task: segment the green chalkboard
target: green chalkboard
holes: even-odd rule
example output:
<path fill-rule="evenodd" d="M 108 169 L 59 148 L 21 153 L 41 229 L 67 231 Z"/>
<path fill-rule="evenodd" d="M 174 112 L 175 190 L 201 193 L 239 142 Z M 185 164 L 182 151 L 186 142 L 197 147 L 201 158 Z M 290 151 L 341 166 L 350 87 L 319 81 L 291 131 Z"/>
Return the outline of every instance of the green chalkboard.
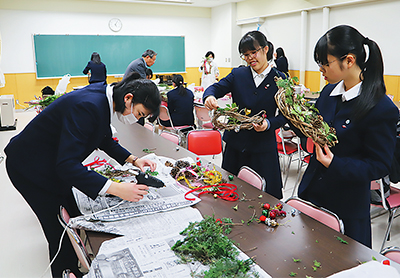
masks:
<path fill-rule="evenodd" d="M 33 35 L 37 78 L 43 78 L 60 77 L 66 74 L 73 76 L 84 76 L 83 71 L 91 57 L 92 52 L 99 52 L 102 62 L 107 66 L 107 75 L 119 75 L 124 74 L 126 69 L 130 62 L 140 57 L 146 49 L 151 49 L 158 53 L 155 64 L 151 68 L 154 73 L 170 73 L 185 72 L 185 38 L 182 36 L 123 36 L 101 35 Z"/>

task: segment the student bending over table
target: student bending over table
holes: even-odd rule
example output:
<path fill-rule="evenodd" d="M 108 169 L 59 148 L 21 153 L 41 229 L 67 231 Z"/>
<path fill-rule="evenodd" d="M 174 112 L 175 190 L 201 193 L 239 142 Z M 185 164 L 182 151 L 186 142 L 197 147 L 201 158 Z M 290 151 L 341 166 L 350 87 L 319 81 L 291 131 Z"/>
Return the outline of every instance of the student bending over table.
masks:
<path fill-rule="evenodd" d="M 11 139 L 5 150 L 6 156 L 6 166 L 9 177 L 13 184 L 33 210 L 40 222 L 49 246 L 50 261 L 55 257 L 63 229 L 57 219 L 60 205 L 64 206 L 73 218 L 80 214 L 75 202 L 71 189 L 75 187 L 93 199 L 100 195 L 108 193 L 129 201 L 136 202 L 142 199 L 147 193 L 148 186 L 140 184 L 112 182 L 94 171 L 90 171 L 81 164 L 85 158 L 98 148 L 104 151 L 121 164 L 129 162 L 141 168 L 148 165 L 153 172 L 157 164 L 146 159 L 140 159 L 132 154 L 113 140 L 110 125 L 112 114 L 116 112 L 118 117 L 123 123 L 132 124 L 140 118 L 152 114 L 157 117 L 159 111 L 160 101 L 159 92 L 155 84 L 151 80 L 138 79 L 140 75 L 136 73 L 121 81 L 110 85 L 103 83 L 95 83 L 76 91 L 65 94 L 56 100 L 33 119 L 21 133 Z M 70 269 L 76 274 L 80 273 L 77 266 L 77 257 L 67 237 L 64 237 L 61 251 L 52 265 L 52 277 L 60 277 L 64 269 Z"/>

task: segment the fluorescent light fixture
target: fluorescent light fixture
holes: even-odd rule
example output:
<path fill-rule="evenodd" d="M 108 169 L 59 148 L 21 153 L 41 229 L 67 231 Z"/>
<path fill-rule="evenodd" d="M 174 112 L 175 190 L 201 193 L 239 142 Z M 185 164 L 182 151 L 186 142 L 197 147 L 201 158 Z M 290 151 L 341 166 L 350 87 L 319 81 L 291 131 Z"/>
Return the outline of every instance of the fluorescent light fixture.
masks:
<path fill-rule="evenodd" d="M 192 4 L 194 3 L 190 0 L 98 0 L 96 1 L 113 2 L 120 2 L 139 3 L 156 3 L 173 4 Z"/>

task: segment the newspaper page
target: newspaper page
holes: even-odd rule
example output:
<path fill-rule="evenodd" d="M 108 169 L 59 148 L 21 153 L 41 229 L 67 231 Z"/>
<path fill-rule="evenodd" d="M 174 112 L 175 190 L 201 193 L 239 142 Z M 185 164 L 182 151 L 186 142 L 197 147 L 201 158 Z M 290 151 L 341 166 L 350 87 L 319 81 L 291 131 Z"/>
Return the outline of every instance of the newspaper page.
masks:
<path fill-rule="evenodd" d="M 143 199 L 138 202 L 133 202 L 125 201 L 118 197 L 110 195 L 104 196 L 100 196 L 93 200 L 89 197 L 75 188 L 72 189 L 79 209 L 87 221 L 115 221 L 129 218 L 139 216 L 190 206 L 197 203 L 201 200 L 190 193 L 189 197 L 196 199 L 192 201 L 187 200 L 184 195 L 189 190 L 178 183 L 170 174 L 172 167 L 165 165 L 168 160 L 167 165 L 175 164 L 176 161 L 172 159 L 155 155 L 152 152 L 144 157 L 157 163 L 156 171 L 158 173 L 156 177 L 164 182 L 165 187 L 159 188 L 149 187 L 149 194 L 145 195 Z M 106 159 L 112 164 L 109 157 L 104 152 L 96 151 L 83 162 L 84 166 L 95 159 Z M 138 169 L 130 164 L 125 164 L 124 166 L 114 165 L 117 170 Z M 134 177 L 119 177 L 125 182 L 131 182 Z M 192 158 L 185 158 L 189 163 L 193 163 Z"/>
<path fill-rule="evenodd" d="M 190 207 L 179 210 L 186 210 L 186 213 L 180 213 L 173 216 L 173 222 L 180 224 L 176 226 L 171 223 L 165 223 L 161 226 L 163 220 L 160 219 L 173 212 L 160 213 L 152 216 L 151 221 L 142 223 L 142 225 L 149 225 L 148 229 L 143 229 L 129 235 L 104 242 L 101 246 L 98 254 L 92 263 L 89 273 L 84 278 L 108 278 L 115 277 L 136 278 L 140 277 L 163 278 L 173 278 L 202 277 L 201 273 L 209 268 L 198 262 L 187 264 L 180 263 L 180 260 L 170 248 L 179 240 L 185 238 L 179 234 L 182 230 L 188 226 L 190 222 L 201 221 L 203 216 L 195 209 Z M 251 271 L 259 276 L 248 276 L 250 277 L 271 277 L 257 265 L 253 265 Z M 248 256 L 241 251 L 239 258 L 243 260 L 248 259 Z M 146 234 L 148 230 L 152 231 L 150 237 Z M 143 216 L 136 219 L 141 219 L 147 216 Z M 168 230 L 168 225 L 171 225 Z"/>

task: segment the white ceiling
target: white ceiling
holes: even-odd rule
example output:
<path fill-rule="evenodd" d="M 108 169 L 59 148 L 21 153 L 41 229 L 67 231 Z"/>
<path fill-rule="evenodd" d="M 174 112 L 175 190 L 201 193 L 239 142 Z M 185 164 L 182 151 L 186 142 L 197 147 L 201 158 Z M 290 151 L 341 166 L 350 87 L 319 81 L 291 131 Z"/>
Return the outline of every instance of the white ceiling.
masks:
<path fill-rule="evenodd" d="M 96 1 L 115 2 L 121 2 L 142 3 L 155 4 L 176 5 L 185 6 L 198 7 L 209 7 L 209 8 L 218 6 L 223 5 L 229 3 L 240 2 L 245 0 L 98 0 Z"/>

